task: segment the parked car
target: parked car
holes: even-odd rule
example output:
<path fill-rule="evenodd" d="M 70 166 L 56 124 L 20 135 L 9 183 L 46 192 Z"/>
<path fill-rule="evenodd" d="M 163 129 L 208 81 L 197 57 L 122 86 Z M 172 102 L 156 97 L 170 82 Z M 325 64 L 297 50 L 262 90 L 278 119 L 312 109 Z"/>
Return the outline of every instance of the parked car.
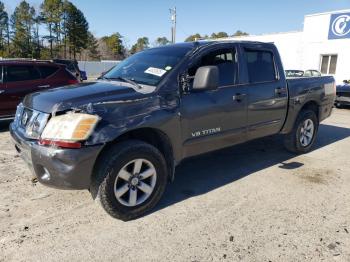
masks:
<path fill-rule="evenodd" d="M 87 80 L 87 76 L 86 72 L 79 69 L 78 63 L 76 60 L 62 59 L 54 59 L 53 61 L 56 63 L 58 63 L 66 65 L 68 70 L 80 81 L 83 82 L 81 81 Z"/>
<path fill-rule="evenodd" d="M 315 70 L 308 70 L 304 71 L 300 70 L 285 70 L 285 73 L 288 78 L 297 77 L 320 77 L 321 75 L 321 73 L 319 71 Z"/>
<path fill-rule="evenodd" d="M 305 71 L 303 76 L 306 77 L 320 77 L 321 75 L 321 73 L 317 70 L 307 70 Z"/>
<path fill-rule="evenodd" d="M 67 71 L 63 65 L 59 65 L 46 61 L 34 61 L 12 60 L 0 60 L 0 120 L 10 119 L 14 117 L 17 106 L 26 95 L 33 92 L 71 84 L 75 84 L 78 82 L 73 75 Z"/>
<path fill-rule="evenodd" d="M 344 85 L 338 85 L 336 91 L 336 96 L 335 103 L 336 107 L 340 108 L 343 106 L 350 106 L 350 84 L 344 81 Z"/>
<path fill-rule="evenodd" d="M 335 81 L 333 77 L 286 79 L 278 50 L 272 43 L 218 41 L 174 44 L 145 50 L 126 59 L 95 82 L 28 95 L 18 109 L 15 121 L 11 124 L 10 131 L 17 150 L 42 184 L 63 189 L 86 189 L 101 202 L 102 206 L 111 216 L 124 220 L 134 219 L 153 208 L 160 199 L 168 182 L 174 179 L 175 167 L 184 159 L 258 138 L 276 134 L 285 134 L 285 145 L 288 150 L 297 153 L 306 153 L 310 151 L 315 141 L 320 122 L 331 115 L 335 97 Z M 26 120 L 27 115 L 36 116 Z"/>
<path fill-rule="evenodd" d="M 300 70 L 285 70 L 285 73 L 286 77 L 290 78 L 295 77 L 303 77 L 304 73 L 304 71 Z"/>

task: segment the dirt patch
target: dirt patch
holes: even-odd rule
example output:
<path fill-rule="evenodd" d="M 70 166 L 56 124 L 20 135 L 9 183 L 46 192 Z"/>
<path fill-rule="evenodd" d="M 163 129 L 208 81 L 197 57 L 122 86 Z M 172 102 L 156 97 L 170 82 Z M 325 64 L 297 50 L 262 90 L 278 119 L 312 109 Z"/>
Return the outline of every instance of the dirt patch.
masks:
<path fill-rule="evenodd" d="M 298 171 L 295 175 L 304 181 L 309 183 L 316 184 L 321 184 L 325 185 L 328 184 L 328 181 L 333 180 L 331 179 L 335 177 L 335 173 L 333 170 L 327 169 L 300 169 L 302 170 L 298 170 Z"/>

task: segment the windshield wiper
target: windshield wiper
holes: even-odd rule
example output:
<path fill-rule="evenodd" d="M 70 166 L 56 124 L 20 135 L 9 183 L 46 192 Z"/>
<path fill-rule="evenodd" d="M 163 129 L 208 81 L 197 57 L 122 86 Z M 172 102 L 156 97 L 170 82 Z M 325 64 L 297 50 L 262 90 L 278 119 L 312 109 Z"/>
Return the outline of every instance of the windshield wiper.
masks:
<path fill-rule="evenodd" d="M 139 89 L 143 89 L 142 88 L 139 84 L 132 80 L 127 78 L 121 77 L 112 77 L 110 78 L 104 77 L 104 79 L 111 80 L 120 80 L 126 82 L 135 86 Z"/>

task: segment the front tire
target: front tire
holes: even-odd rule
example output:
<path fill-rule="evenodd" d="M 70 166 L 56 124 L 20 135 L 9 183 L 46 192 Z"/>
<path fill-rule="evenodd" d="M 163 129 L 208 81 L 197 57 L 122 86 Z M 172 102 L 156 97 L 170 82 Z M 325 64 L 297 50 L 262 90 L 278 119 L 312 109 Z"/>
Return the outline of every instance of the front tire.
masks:
<path fill-rule="evenodd" d="M 115 218 L 127 221 L 141 216 L 154 207 L 159 201 L 165 190 L 168 176 L 165 159 L 158 149 L 151 145 L 138 140 L 129 140 L 117 144 L 102 154 L 95 170 L 95 172 L 90 191 L 93 197 L 97 199 L 108 214 Z"/>
<path fill-rule="evenodd" d="M 310 151 L 315 141 L 318 132 L 319 122 L 317 117 L 315 111 L 306 109 L 300 112 L 295 123 L 293 128 L 291 132 L 285 136 L 285 140 L 284 143 L 287 150 L 294 153 L 301 154 L 306 153 Z"/>

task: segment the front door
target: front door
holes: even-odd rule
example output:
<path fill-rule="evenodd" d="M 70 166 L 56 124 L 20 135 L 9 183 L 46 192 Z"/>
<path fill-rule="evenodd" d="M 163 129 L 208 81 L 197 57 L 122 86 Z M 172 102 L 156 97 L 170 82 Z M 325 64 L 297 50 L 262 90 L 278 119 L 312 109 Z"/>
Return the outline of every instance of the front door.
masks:
<path fill-rule="evenodd" d="M 187 157 L 226 147 L 237 143 L 245 141 L 247 113 L 246 115 L 247 105 L 246 87 L 238 85 L 238 57 L 235 46 L 225 45 L 225 48 L 219 48 L 208 52 L 200 56 L 194 67 L 190 68 L 188 73 L 190 77 L 194 76 L 197 68 L 201 66 L 216 65 L 219 70 L 219 87 L 215 90 L 211 90 L 195 91 L 190 89 L 188 93 L 182 96 L 180 107 L 184 156 Z"/>

